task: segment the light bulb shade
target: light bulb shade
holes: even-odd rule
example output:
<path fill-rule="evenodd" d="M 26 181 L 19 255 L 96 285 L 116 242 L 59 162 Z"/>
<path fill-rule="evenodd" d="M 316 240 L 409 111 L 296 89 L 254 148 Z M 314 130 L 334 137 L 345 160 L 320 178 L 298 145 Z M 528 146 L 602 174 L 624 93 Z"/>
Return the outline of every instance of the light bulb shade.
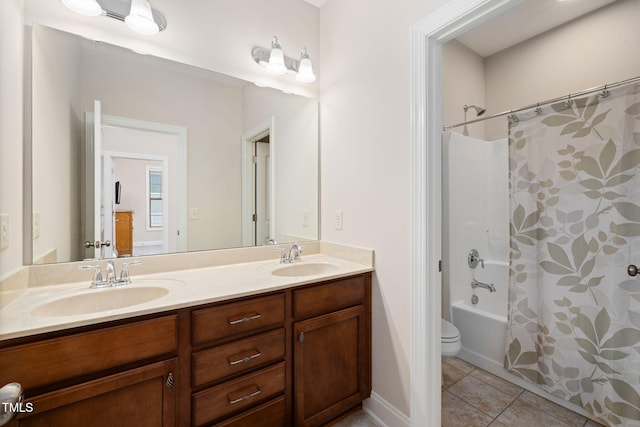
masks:
<path fill-rule="evenodd" d="M 64 5 L 75 12 L 87 16 L 96 16 L 100 15 L 103 11 L 101 7 L 96 0 L 60 0 Z"/>
<path fill-rule="evenodd" d="M 281 48 L 277 44 L 277 47 L 272 48 L 270 55 L 269 60 L 267 67 L 267 71 L 273 74 L 285 74 L 287 71 L 284 60 L 284 56 Z"/>
<path fill-rule="evenodd" d="M 315 81 L 316 77 L 313 71 L 312 64 L 309 58 L 305 54 L 300 61 L 297 75 L 296 76 L 296 80 L 302 82 L 307 83 Z"/>
<path fill-rule="evenodd" d="M 145 35 L 152 35 L 159 32 L 159 27 L 153 18 L 150 4 L 148 0 L 132 0 L 131 5 L 130 14 L 125 19 L 126 25 L 132 30 Z"/>

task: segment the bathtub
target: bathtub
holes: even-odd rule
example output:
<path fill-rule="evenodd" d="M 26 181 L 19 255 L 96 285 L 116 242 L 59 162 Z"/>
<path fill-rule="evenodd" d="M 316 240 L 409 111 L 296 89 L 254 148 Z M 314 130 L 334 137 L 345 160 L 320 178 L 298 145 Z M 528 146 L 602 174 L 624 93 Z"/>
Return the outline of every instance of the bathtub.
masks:
<path fill-rule="evenodd" d="M 529 382 L 508 372 L 503 366 L 505 351 L 507 328 L 507 293 L 504 297 L 504 309 L 498 304 L 501 304 L 498 293 L 499 287 L 508 287 L 508 281 L 501 282 L 495 281 L 496 293 L 478 292 L 479 298 L 478 304 L 471 304 L 471 296 L 453 303 L 451 309 L 453 323 L 460 330 L 462 348 L 457 357 L 542 397 L 586 417 L 591 416 L 584 409 L 572 403 L 548 393 Z M 488 308 L 493 308 L 504 315 L 488 311 Z M 469 296 L 472 290 L 469 286 Z M 492 301 L 491 297 L 496 297 Z"/>
<path fill-rule="evenodd" d="M 479 367 L 492 372 L 497 369 L 503 369 L 503 363 L 505 351 L 507 324 L 507 315 L 498 315 L 472 305 L 465 300 L 460 300 L 452 304 L 452 315 L 454 325 L 460 330 L 462 347 L 459 357 Z"/>

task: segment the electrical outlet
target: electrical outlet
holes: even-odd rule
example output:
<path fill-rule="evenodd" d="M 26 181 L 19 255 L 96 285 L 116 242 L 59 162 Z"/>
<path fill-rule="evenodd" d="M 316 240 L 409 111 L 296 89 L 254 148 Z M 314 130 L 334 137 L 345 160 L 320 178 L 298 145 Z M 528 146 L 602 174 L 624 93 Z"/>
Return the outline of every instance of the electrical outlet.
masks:
<path fill-rule="evenodd" d="M 0 250 L 3 250 L 9 248 L 9 218 L 8 214 L 0 214 Z"/>
<path fill-rule="evenodd" d="M 190 210 L 189 219 L 192 220 L 198 220 L 199 218 L 199 212 L 198 208 L 191 208 Z"/>
<path fill-rule="evenodd" d="M 343 211 L 341 210 L 336 210 L 334 214 L 335 219 L 335 223 L 334 228 L 337 230 L 342 230 L 343 228 Z"/>
<path fill-rule="evenodd" d="M 309 226 L 309 211 L 307 210 L 303 210 L 302 215 L 302 225 L 305 227 Z"/>
<path fill-rule="evenodd" d="M 34 241 L 40 237 L 40 216 L 38 212 L 34 212 L 33 214 L 32 223 L 32 235 Z"/>

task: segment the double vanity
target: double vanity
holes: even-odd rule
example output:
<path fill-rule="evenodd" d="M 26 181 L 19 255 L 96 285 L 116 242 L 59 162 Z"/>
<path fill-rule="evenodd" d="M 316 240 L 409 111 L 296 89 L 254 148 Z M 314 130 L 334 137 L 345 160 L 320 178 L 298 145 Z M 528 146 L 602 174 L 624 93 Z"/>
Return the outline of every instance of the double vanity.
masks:
<path fill-rule="evenodd" d="M 24 279 L 2 284 L 0 295 L 0 384 L 20 382 L 31 411 L 20 411 L 9 426 L 55 425 L 218 426 L 320 426 L 360 405 L 371 392 L 371 276 L 373 268 L 373 251 L 320 242 L 309 242 L 299 260 L 282 263 L 272 248 L 264 247 L 146 257 L 140 265 L 130 265 L 131 284 L 89 288 L 95 277 L 80 267 L 88 263 L 28 267 Z M 85 279 L 65 284 L 63 277 Z M 120 259 L 113 266 L 121 268 Z"/>

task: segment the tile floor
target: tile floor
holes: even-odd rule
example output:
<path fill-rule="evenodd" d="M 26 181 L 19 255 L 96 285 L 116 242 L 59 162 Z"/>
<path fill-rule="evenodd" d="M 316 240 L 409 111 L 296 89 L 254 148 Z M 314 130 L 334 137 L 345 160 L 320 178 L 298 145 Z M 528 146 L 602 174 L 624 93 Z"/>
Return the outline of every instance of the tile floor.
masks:
<path fill-rule="evenodd" d="M 599 424 L 536 395 L 457 358 L 442 358 L 444 381 L 442 388 L 442 427 L 523 427 L 601 427 Z"/>
<path fill-rule="evenodd" d="M 444 378 L 442 389 L 442 427 L 601 427 L 601 425 L 551 402 L 457 358 L 442 358 L 442 367 Z M 331 427 L 379 427 L 362 411 L 358 411 Z"/>

